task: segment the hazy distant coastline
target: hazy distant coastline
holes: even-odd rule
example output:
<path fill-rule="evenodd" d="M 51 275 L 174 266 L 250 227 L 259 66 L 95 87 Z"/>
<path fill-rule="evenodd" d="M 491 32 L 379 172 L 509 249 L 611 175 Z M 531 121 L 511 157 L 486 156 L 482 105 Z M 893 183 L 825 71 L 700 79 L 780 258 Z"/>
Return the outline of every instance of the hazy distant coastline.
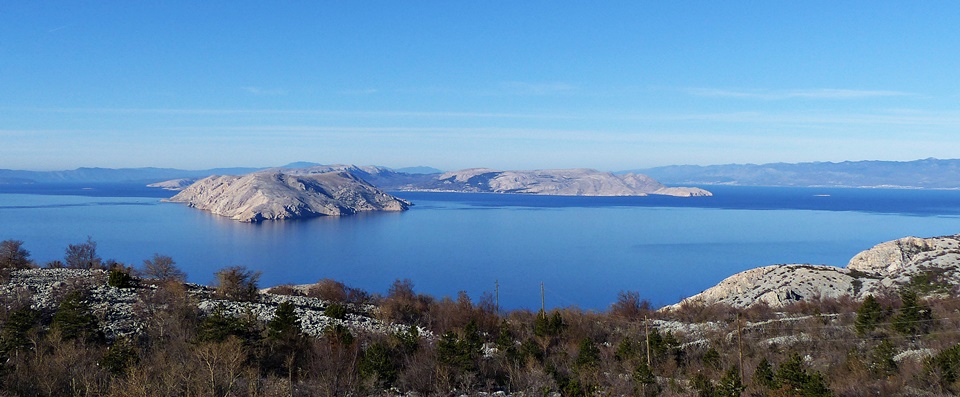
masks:
<path fill-rule="evenodd" d="M 633 170 L 629 171 L 643 173 L 667 184 L 762 186 L 819 187 L 884 188 L 941 189 L 960 189 L 960 159 L 931 159 L 926 159 L 902 162 L 890 161 L 864 161 L 828 162 L 751 164 L 733 164 L 704 166 L 690 165 L 675 165 Z"/>
<path fill-rule="evenodd" d="M 633 173 L 646 175 L 667 186 L 702 185 L 821 187 L 935 189 L 960 189 L 960 159 L 931 159 L 909 161 L 863 161 L 752 164 L 696 165 L 673 165 L 611 172 L 618 176 Z M 442 170 L 425 166 L 394 169 L 378 166 L 325 165 L 307 162 L 297 162 L 278 167 L 266 168 L 236 167 L 201 170 L 188 170 L 149 167 L 116 169 L 104 168 L 79 168 L 74 170 L 50 171 L 0 170 L 0 185 L 52 183 L 131 183 L 154 184 L 177 179 L 199 179 L 213 175 L 240 175 L 271 169 L 307 169 L 348 170 L 378 187 L 389 190 L 432 191 L 450 191 L 447 186 L 430 186 L 431 180 L 441 179 Z M 160 187 L 181 188 L 186 185 Z"/>

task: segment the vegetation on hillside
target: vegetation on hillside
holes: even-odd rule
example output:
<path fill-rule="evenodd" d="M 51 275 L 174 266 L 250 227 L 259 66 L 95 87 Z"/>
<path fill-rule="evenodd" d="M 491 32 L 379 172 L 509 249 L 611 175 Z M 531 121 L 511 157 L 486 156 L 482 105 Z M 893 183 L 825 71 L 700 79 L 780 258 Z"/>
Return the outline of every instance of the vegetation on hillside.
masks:
<path fill-rule="evenodd" d="M 184 276 L 171 258 L 156 254 L 139 269 L 100 259 L 91 240 L 66 249 L 69 266 L 108 268 L 110 288 L 133 289 L 138 295 L 135 313 L 145 324 L 143 332 L 130 337 L 111 338 L 100 332 L 102 320 L 89 308 L 84 287 L 65 282 L 55 295 L 57 310 L 31 309 L 31 291 L 0 296 L 0 395 L 73 395 L 98 396 L 189 395 L 233 396 L 454 395 L 501 391 L 522 395 L 771 396 L 946 395 L 960 393 L 960 306 L 955 287 L 943 286 L 928 291 L 919 283 L 859 302 L 844 299 L 799 303 L 777 312 L 761 305 L 742 311 L 723 306 L 685 306 L 670 312 L 653 311 L 637 292 L 622 292 L 607 312 L 565 308 L 546 311 L 498 310 L 489 294 L 475 301 L 466 295 L 438 298 L 417 293 L 409 280 L 397 280 L 383 297 L 324 279 L 309 288 L 275 287 L 270 293 L 311 296 L 330 302 L 325 312 L 330 318 L 346 318 L 355 304 L 373 304 L 380 319 L 405 325 L 391 334 L 365 332 L 338 323 L 325 329 L 319 338 L 305 334 L 298 310 L 289 301 L 279 305 L 270 321 L 231 315 L 221 306 L 205 313 L 184 286 Z M 241 267 L 227 267 L 217 273 L 217 295 L 225 301 L 257 301 L 258 274 Z M 0 271 L 33 267 L 21 241 L 0 241 Z"/>

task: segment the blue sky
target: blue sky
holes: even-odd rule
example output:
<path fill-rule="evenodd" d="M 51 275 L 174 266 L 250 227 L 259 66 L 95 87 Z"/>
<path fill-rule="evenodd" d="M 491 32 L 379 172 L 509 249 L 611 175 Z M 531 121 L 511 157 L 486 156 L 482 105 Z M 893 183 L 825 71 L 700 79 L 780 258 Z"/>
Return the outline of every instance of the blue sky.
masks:
<path fill-rule="evenodd" d="M 0 168 L 51 170 L 84 167 L 171 167 L 197 169 L 226 166 L 271 166 L 296 161 L 404 166 L 428 165 L 444 169 L 475 167 L 518 169 L 586 167 L 613 171 L 662 165 L 866 160 L 904 160 L 960 157 L 960 2 L 711 1 L 543 2 L 532 1 L 328 2 L 165 1 L 161 2 L 6 1 L 0 5 Z"/>

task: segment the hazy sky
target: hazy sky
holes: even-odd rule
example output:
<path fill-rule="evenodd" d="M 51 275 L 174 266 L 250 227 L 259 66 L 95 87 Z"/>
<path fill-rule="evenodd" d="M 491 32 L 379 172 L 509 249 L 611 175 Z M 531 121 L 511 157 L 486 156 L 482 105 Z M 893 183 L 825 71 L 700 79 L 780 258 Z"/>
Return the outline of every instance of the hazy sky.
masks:
<path fill-rule="evenodd" d="M 660 165 L 865 160 L 903 160 L 960 157 L 960 2 L 718 1 L 537 2 L 533 1 L 355 1 L 305 2 L 189 1 L 0 1 L 0 169 L 69 169 L 82 166 L 206 168 L 224 166 L 271 166 L 296 161 L 404 166 L 428 165 L 444 169 L 483 167 L 510 169 L 585 167 L 616 171 Z"/>

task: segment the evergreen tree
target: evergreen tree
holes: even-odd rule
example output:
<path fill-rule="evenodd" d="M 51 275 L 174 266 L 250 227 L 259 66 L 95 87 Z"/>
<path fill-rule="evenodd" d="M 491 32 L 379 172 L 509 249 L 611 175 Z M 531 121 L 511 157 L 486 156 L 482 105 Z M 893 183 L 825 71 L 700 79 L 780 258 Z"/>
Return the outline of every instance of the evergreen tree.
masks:
<path fill-rule="evenodd" d="M 753 375 L 753 382 L 765 390 L 770 390 L 778 388 L 774 373 L 772 367 L 767 359 L 763 358 L 758 365 Z"/>
<path fill-rule="evenodd" d="M 745 388 L 741 379 L 738 367 L 734 366 L 729 369 L 720 380 L 715 391 L 715 396 L 720 397 L 739 397 Z"/>
<path fill-rule="evenodd" d="M 898 332 L 905 335 L 915 335 L 924 334 L 928 332 L 932 324 L 932 314 L 930 308 L 920 303 L 916 292 L 911 289 L 902 289 L 900 295 L 902 304 L 900 309 L 893 322 L 893 328 Z"/>
<path fill-rule="evenodd" d="M 28 344 L 27 336 L 31 329 L 39 325 L 40 316 L 40 312 L 32 309 L 28 306 L 24 306 L 11 312 L 0 330 L 0 353 L 5 354 Z"/>
<path fill-rule="evenodd" d="M 51 328 L 58 330 L 64 339 L 71 340 L 75 339 L 86 341 L 92 341 L 100 338 L 100 333 L 97 320 L 91 311 L 89 305 L 85 302 L 81 293 L 76 291 L 67 295 L 60 305 L 52 320 Z"/>
<path fill-rule="evenodd" d="M 832 393 L 827 386 L 824 378 L 819 372 L 811 374 L 808 372 L 802 358 L 797 354 L 793 354 L 789 359 L 780 366 L 776 373 L 775 377 L 779 386 L 789 395 L 796 395 L 806 397 L 822 397 L 831 396 Z"/>
<path fill-rule="evenodd" d="M 855 323 L 855 328 L 858 336 L 865 336 L 875 329 L 877 324 L 883 319 L 883 309 L 877 300 L 872 295 L 868 295 L 864 300 L 857 312 Z"/>
<path fill-rule="evenodd" d="M 280 341 L 287 341 L 295 338 L 301 336 L 301 326 L 299 316 L 296 314 L 294 305 L 288 301 L 284 301 L 278 305 L 273 318 L 267 323 L 268 338 Z"/>
<path fill-rule="evenodd" d="M 591 368 L 596 368 L 600 362 L 600 351 L 592 340 L 588 338 L 583 338 L 579 345 L 578 354 L 575 361 L 575 365 L 578 370 L 583 370 Z"/>
<path fill-rule="evenodd" d="M 870 367 L 871 371 L 877 376 L 882 377 L 892 375 L 896 373 L 898 368 L 894 358 L 896 352 L 892 343 L 889 340 L 883 339 L 873 351 Z"/>

